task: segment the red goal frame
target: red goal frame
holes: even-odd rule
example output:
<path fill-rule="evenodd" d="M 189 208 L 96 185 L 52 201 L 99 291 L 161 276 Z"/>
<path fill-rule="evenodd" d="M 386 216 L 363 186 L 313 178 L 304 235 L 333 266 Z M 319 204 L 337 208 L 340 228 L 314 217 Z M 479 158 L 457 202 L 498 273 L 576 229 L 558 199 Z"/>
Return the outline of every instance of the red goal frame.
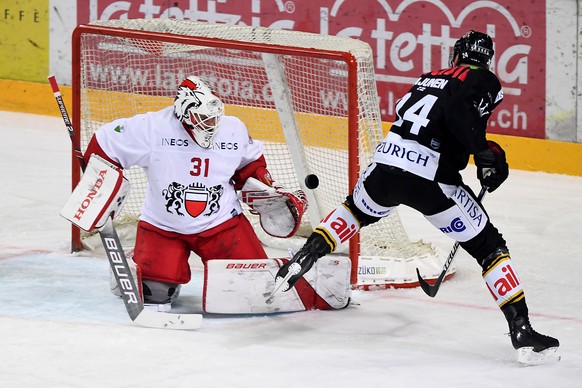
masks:
<path fill-rule="evenodd" d="M 251 49 L 255 51 L 264 53 L 306 56 L 345 62 L 348 70 L 347 78 L 348 86 L 348 128 L 348 192 L 355 186 L 360 171 L 358 135 L 359 128 L 358 117 L 358 98 L 357 61 L 353 54 L 344 52 L 316 49 L 290 47 L 249 42 L 245 42 L 216 38 L 195 37 L 166 33 L 142 31 L 93 25 L 78 25 L 73 32 L 72 40 L 72 121 L 76 136 L 80 137 L 81 115 L 82 102 L 81 97 L 81 35 L 86 34 L 93 34 L 129 38 L 155 40 L 162 42 L 234 49 Z M 352 262 L 351 279 L 352 284 L 357 284 L 358 259 L 360 252 L 359 232 L 349 241 L 349 256 Z M 84 249 L 81 239 L 80 229 L 72 225 L 72 251 L 79 251 Z M 72 155 L 72 187 L 75 187 L 80 178 L 81 173 L 74 155 Z"/>

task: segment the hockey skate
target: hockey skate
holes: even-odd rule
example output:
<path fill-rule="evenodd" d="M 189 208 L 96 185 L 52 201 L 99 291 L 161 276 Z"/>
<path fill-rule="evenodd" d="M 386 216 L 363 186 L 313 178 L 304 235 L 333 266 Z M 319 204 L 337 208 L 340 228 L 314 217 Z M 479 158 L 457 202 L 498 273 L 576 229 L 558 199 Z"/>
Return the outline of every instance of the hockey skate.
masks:
<path fill-rule="evenodd" d="M 559 362 L 560 356 L 557 351 L 559 346 L 559 341 L 555 338 L 537 333 L 531 326 L 528 317 L 516 317 L 510 324 L 510 334 L 513 347 L 517 350 L 517 356 L 518 362 L 524 365 L 538 365 Z"/>
<path fill-rule="evenodd" d="M 312 233 L 303 247 L 294 255 L 292 259 L 281 267 L 277 273 L 275 280 L 276 286 L 276 290 L 286 291 L 292 288 L 301 277 L 312 268 L 313 264 L 320 258 L 331 252 L 331 250 L 329 246 L 320 235 L 316 233 Z"/>
<path fill-rule="evenodd" d="M 156 312 L 171 312 L 172 303 L 176 300 L 180 293 L 181 285 L 154 281 L 145 279 L 142 280 L 144 309 Z"/>
<path fill-rule="evenodd" d="M 284 292 L 292 288 L 295 284 L 304 274 L 310 270 L 318 258 L 316 254 L 310 252 L 308 248 L 303 247 L 294 255 L 292 259 L 282 266 L 277 273 L 275 280 L 276 288 Z"/>

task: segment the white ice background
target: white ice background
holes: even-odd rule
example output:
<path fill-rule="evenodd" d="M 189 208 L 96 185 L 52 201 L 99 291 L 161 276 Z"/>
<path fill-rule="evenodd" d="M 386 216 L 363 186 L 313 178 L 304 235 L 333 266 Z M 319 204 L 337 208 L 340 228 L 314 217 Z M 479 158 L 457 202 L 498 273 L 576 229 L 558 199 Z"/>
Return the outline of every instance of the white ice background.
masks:
<path fill-rule="evenodd" d="M 484 200 L 494 224 L 503 232 L 525 291 L 534 329 L 560 339 L 562 360 L 554 365 L 523 367 L 516 362 L 505 320 L 482 281 L 479 265 L 463 251 L 456 256 L 457 275 L 444 283 L 434 300 L 417 288 L 353 293 L 355 305 L 340 311 L 314 311 L 266 316 L 205 316 L 202 328 L 196 331 L 172 331 L 138 327 L 128 318 L 123 303 L 109 292 L 108 261 L 93 254 L 69 254 L 70 224 L 58 215 L 70 192 L 70 139 L 60 118 L 0 111 L 0 387 L 268 387 L 349 387 L 582 387 L 582 254 L 582 178 L 512 170 L 508 181 Z M 453 243 L 412 211 L 402 207 L 400 215 L 412 240 L 423 239 L 448 252 Z M 176 308 L 184 313 L 201 311 L 201 268 L 194 263 L 194 281 L 184 287 Z M 467 183 L 477 186 L 473 168 L 464 173 Z"/>

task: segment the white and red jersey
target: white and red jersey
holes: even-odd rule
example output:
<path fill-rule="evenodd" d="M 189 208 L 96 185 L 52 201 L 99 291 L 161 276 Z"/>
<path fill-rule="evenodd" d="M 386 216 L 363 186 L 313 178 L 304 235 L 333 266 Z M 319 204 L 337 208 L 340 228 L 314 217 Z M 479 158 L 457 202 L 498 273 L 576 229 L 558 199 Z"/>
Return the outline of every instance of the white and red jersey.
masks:
<path fill-rule="evenodd" d="M 172 106 L 156 112 L 151 112 L 117 120 L 102 126 L 95 134 L 96 140 L 103 151 L 113 160 L 119 163 L 124 169 L 136 165 L 144 169 L 148 179 L 148 185 L 140 219 L 164 230 L 185 234 L 196 234 L 218 225 L 243 212 L 231 179 L 237 170 L 262 157 L 263 153 L 262 142 L 251 139 L 245 125 L 239 118 L 224 115 L 213 139 L 213 146 L 207 149 L 200 147 L 187 133 L 180 122 L 175 118 Z"/>

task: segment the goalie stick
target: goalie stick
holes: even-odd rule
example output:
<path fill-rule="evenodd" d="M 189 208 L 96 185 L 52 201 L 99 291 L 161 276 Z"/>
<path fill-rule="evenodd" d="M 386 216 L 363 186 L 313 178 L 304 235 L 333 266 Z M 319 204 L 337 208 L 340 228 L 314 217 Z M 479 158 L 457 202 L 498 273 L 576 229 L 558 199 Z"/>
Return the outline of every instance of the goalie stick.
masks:
<path fill-rule="evenodd" d="M 202 323 L 202 314 L 175 314 L 146 310 L 139 294 L 139 290 L 133 277 L 120 241 L 110 216 L 106 222 L 98 231 L 105 250 L 111 268 L 122 296 L 127 312 L 132 321 L 141 326 L 153 328 L 161 328 L 190 330 L 199 328 Z M 73 145 L 73 150 L 82 171 L 85 171 L 86 165 L 80 146 L 65 105 L 55 77 L 50 75 L 48 79 Z"/>
<path fill-rule="evenodd" d="M 460 245 L 457 240 L 454 245 L 446 260 L 441 273 L 434 284 L 431 285 L 423 279 L 418 268 L 416 268 L 416 271 L 420 286 L 423 290 L 428 296 L 432 297 L 436 296 L 436 295 L 457 252 Z M 486 192 L 488 188 L 485 186 L 483 186 L 477 198 L 480 203 L 484 197 Z"/>

